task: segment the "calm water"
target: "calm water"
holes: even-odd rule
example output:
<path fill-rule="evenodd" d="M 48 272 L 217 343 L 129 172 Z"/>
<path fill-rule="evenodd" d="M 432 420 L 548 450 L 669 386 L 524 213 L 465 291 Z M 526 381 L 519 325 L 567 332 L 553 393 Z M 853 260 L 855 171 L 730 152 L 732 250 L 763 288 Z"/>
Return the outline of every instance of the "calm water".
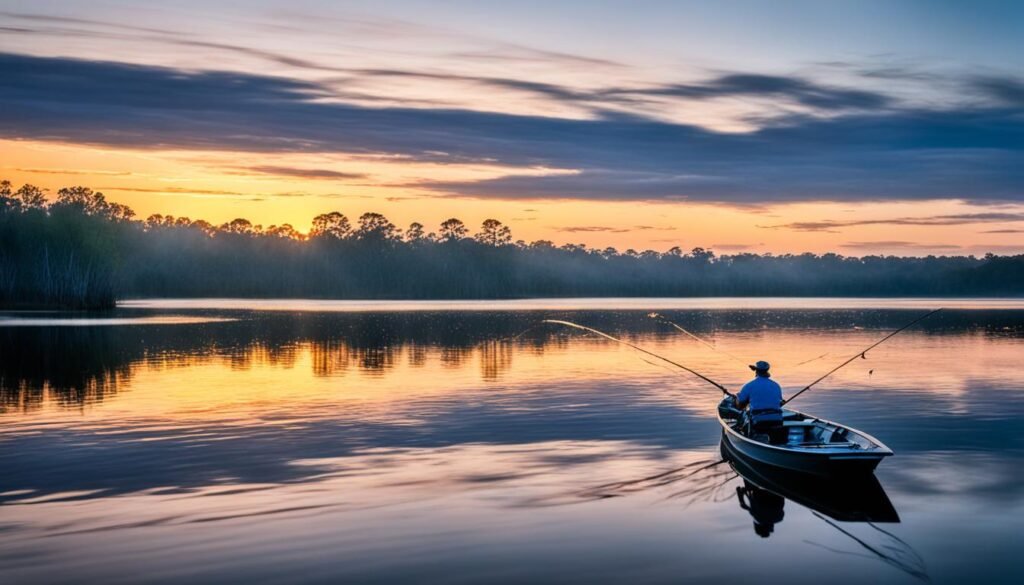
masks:
<path fill-rule="evenodd" d="M 900 583 L 1024 582 L 1021 537 L 1024 532 L 1024 382 L 1024 301 L 672 300 L 495 303 L 135 302 L 92 320 L 77 315 L 42 313 L 0 315 L 0 583 L 377 583 L 411 581 L 449 583 L 677 583 L 681 582 Z M 737 387 L 750 373 L 724 353 L 770 360 L 783 387 L 792 392 L 897 327 L 939 303 L 951 308 L 873 351 L 795 402 L 803 410 L 865 430 L 897 451 L 877 470 L 878 485 L 844 494 L 842 486 L 789 486 L 781 499 L 720 458 L 716 390 L 644 360 L 636 351 L 574 331 L 536 325 L 541 318 L 567 319 L 609 331 Z M 716 343 L 718 353 L 646 317 L 651 308 Z M 889 505 L 898 518 L 869 511 Z"/>

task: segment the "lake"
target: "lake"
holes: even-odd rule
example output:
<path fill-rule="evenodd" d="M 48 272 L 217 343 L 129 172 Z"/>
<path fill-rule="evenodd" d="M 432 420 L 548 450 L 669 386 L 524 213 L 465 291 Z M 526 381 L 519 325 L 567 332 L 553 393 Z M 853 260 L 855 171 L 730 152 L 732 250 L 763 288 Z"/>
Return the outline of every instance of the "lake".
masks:
<path fill-rule="evenodd" d="M 41 312 L 0 314 L 0 582 L 5 583 L 794 583 L 1023 583 L 1024 464 L 1024 301 L 963 299 L 577 299 L 477 302 L 405 302 L 258 301 L 252 300 L 131 301 L 97 316 Z M 838 497 L 812 486 L 774 494 L 721 456 L 717 389 L 623 345 L 539 320 L 563 319 L 591 326 L 673 359 L 737 390 L 751 375 L 742 362 L 766 359 L 788 395 L 929 309 L 945 310 L 887 342 L 801 396 L 792 406 L 870 433 L 896 452 L 877 469 L 877 492 Z M 711 348 L 646 315 L 653 310 L 712 343 Z M 890 505 L 896 517 L 871 516 L 855 499 Z"/>

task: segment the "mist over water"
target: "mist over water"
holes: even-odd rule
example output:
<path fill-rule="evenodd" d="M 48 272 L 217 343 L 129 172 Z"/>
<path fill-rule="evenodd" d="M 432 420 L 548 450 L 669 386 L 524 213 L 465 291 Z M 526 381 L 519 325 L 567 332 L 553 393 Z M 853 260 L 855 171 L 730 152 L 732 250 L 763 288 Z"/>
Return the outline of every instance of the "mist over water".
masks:
<path fill-rule="evenodd" d="M 538 321 L 559 318 L 595 327 L 684 364 L 736 390 L 750 375 L 734 361 L 646 316 L 653 309 L 738 357 L 769 360 L 787 395 L 939 302 L 817 304 L 808 300 L 672 302 L 653 299 L 489 304 L 374 303 L 370 306 L 234 301 L 131 302 L 83 327 L 78 316 L 44 312 L 0 317 L 0 581 L 13 583 L 330 582 L 820 582 L 1020 582 L 1024 577 L 1017 541 L 1022 530 L 1024 438 L 1017 432 L 1024 408 L 1018 369 L 1024 350 L 1024 308 L 1010 302 L 962 301 L 874 350 L 794 402 L 793 407 L 869 432 L 897 452 L 878 468 L 877 479 L 900 522 L 883 524 L 838 520 L 788 498 L 768 538 L 755 534 L 752 514 L 738 504 L 747 479 L 721 458 L 715 408 L 721 393 L 706 383 L 650 363 L 625 346 Z"/>

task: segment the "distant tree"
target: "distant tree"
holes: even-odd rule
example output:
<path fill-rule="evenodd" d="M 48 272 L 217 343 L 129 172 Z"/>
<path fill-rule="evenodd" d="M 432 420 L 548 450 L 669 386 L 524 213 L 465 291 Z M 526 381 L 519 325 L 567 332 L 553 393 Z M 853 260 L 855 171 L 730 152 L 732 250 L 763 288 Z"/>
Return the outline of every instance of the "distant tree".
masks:
<path fill-rule="evenodd" d="M 361 240 L 376 241 L 389 241 L 399 239 L 399 232 L 396 226 L 380 213 L 368 212 L 360 216 L 358 229 L 356 233 L 356 237 Z"/>
<path fill-rule="evenodd" d="M 20 202 L 23 207 L 29 209 L 43 209 L 46 205 L 46 201 L 45 192 L 40 188 L 30 184 L 25 184 L 16 191 L 14 195 Z"/>
<path fill-rule="evenodd" d="M 361 215 L 355 233 L 338 211 L 317 216 L 310 231 L 314 238 L 348 238 L 359 242 L 336 246 L 298 243 L 305 238 L 289 224 L 271 226 L 265 231 L 242 217 L 215 228 L 210 222 L 154 213 L 140 222 L 129 207 L 105 199 L 102 194 L 83 187 L 62 188 L 50 203 L 39 189 L 27 185 L 16 191 L 9 182 L 0 181 L 0 306 L 111 307 L 119 296 L 310 296 L 342 298 L 489 298 L 513 296 L 762 296 L 785 295 L 846 296 L 951 295 L 1024 295 L 1024 256 L 901 257 L 878 255 L 856 258 L 832 254 L 735 254 L 718 257 L 710 249 L 696 248 L 684 254 L 678 246 L 663 252 L 588 248 L 582 244 L 556 245 L 548 239 L 508 246 L 511 238 L 499 220 L 488 219 L 474 236 L 480 245 L 450 245 L 466 238 L 467 228 L 455 217 L 443 223 L 441 237 L 423 234 L 423 224 L 412 223 L 404 235 L 380 213 Z M 480 246 L 502 246 L 502 264 L 511 270 L 496 270 L 494 254 L 479 253 Z M 750 278 L 752 273 L 772 274 L 770 279 Z"/>
<path fill-rule="evenodd" d="M 145 230 L 151 230 L 156 229 L 165 225 L 165 217 L 161 214 L 152 214 L 146 218 L 143 223 Z"/>
<path fill-rule="evenodd" d="M 303 235 L 299 232 L 291 225 L 286 223 L 279 226 L 273 225 L 267 228 L 264 234 L 268 236 L 293 240 L 300 240 L 304 239 Z"/>
<path fill-rule="evenodd" d="M 426 237 L 424 231 L 424 227 L 421 223 L 413 222 L 405 232 L 405 241 L 411 243 L 422 242 Z"/>
<path fill-rule="evenodd" d="M 5 211 L 15 211 L 20 209 L 20 204 L 13 196 L 12 186 L 9 180 L 0 181 L 0 212 Z"/>
<path fill-rule="evenodd" d="M 229 222 L 222 224 L 217 230 L 228 234 L 243 235 L 251 235 L 259 232 L 258 226 L 254 226 L 249 220 L 242 218 L 237 218 Z"/>
<path fill-rule="evenodd" d="M 441 223 L 440 228 L 440 237 L 442 241 L 450 242 L 459 241 L 467 236 L 468 230 L 463 222 L 456 218 L 450 218 Z"/>
<path fill-rule="evenodd" d="M 131 221 L 136 215 L 135 211 L 126 205 L 115 203 L 108 203 L 106 210 L 106 217 L 112 221 L 125 222 Z"/>
<path fill-rule="evenodd" d="M 695 247 L 690 253 L 690 255 L 693 259 L 698 261 L 704 265 L 713 261 L 715 257 L 715 253 L 711 250 L 707 250 L 701 247 Z"/>
<path fill-rule="evenodd" d="M 495 247 L 507 245 L 512 241 L 511 230 L 501 222 L 495 219 L 486 219 L 482 224 L 481 232 L 476 234 L 475 239 L 479 242 L 486 245 Z"/>
<path fill-rule="evenodd" d="M 103 216 L 107 214 L 109 207 L 104 195 L 100 192 L 95 192 L 89 188 L 80 186 L 58 189 L 56 201 L 51 205 L 51 209 L 57 211 L 76 211 L 85 215 L 96 215 Z"/>
<path fill-rule="evenodd" d="M 535 250 L 554 250 L 555 246 L 553 242 L 549 240 L 538 240 L 531 242 L 528 246 L 529 248 Z"/>
<path fill-rule="evenodd" d="M 193 222 L 188 226 L 189 228 L 201 231 L 202 232 L 209 237 L 214 236 L 217 230 L 215 226 L 209 222 L 205 220 L 200 219 Z"/>
<path fill-rule="evenodd" d="M 339 212 L 334 211 L 329 213 L 317 215 L 313 220 L 311 229 L 309 235 L 311 238 L 318 237 L 325 237 L 337 239 L 343 239 L 348 237 L 351 233 L 351 226 L 346 216 Z"/>

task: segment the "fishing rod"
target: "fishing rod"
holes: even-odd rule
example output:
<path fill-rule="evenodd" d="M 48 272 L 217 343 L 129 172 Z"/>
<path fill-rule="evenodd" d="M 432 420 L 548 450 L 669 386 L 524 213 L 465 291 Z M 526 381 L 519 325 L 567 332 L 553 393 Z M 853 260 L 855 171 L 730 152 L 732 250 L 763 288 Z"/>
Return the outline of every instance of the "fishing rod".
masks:
<path fill-rule="evenodd" d="M 719 349 L 713 342 L 709 342 L 701 338 L 672 321 L 669 320 L 659 313 L 653 312 L 647 315 L 653 319 L 662 321 L 670 325 L 679 331 L 708 347 L 713 350 L 724 354 L 737 362 L 747 366 L 749 365 L 748 361 L 742 359 L 722 349 Z M 804 365 L 823 358 L 829 355 L 829 353 L 825 353 L 813 358 L 809 359 L 793 365 L 793 367 Z"/>
<path fill-rule="evenodd" d="M 894 336 L 942 310 L 941 308 L 932 311 L 918 318 L 889 334 L 873 344 L 866 349 L 854 355 L 819 378 L 806 386 L 788 399 L 782 401 L 780 405 L 784 405 L 793 400 L 801 394 L 806 391 L 840 369 L 859 358 L 866 359 L 866 353 Z"/>
<path fill-rule="evenodd" d="M 704 375 L 692 369 L 654 353 L 641 347 L 617 338 L 592 328 L 567 321 L 550 319 L 544 319 L 542 323 L 550 323 L 562 325 L 586 331 L 627 346 L 633 349 L 663 361 L 679 368 L 713 385 L 727 395 L 733 394 L 724 386 Z"/>
<path fill-rule="evenodd" d="M 653 312 L 648 314 L 650 318 L 664 322 L 686 335 L 713 350 L 721 353 L 746 366 L 748 362 L 724 350 L 718 348 L 713 344 L 696 335 L 658 313 Z"/>

